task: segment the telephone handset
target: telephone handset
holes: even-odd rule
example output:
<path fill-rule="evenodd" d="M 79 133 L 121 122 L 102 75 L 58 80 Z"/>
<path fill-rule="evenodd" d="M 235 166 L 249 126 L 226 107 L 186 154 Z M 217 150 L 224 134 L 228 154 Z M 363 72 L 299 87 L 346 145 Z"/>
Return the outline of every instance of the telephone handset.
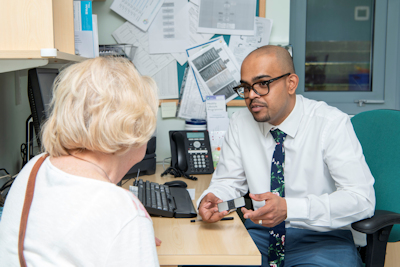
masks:
<path fill-rule="evenodd" d="M 171 167 L 175 168 L 189 175 L 200 174 L 211 174 L 214 170 L 212 157 L 210 143 L 207 131 L 170 131 L 171 158 Z"/>
<path fill-rule="evenodd" d="M 172 165 L 185 172 L 187 171 L 187 164 L 185 152 L 185 148 L 184 137 L 182 132 L 173 132 L 171 136 L 176 146 L 176 155 L 177 161 L 174 165 L 173 163 Z M 173 149 L 171 145 L 171 150 Z"/>

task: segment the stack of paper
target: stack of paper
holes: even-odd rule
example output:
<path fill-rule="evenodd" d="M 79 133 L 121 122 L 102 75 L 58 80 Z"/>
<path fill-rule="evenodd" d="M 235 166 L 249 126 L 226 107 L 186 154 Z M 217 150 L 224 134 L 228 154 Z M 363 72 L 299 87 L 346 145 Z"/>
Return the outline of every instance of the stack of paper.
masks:
<path fill-rule="evenodd" d="M 74 23 L 75 45 L 75 54 L 84 57 L 93 58 L 99 55 L 98 45 L 97 18 L 97 16 L 93 17 L 92 10 L 92 1 L 74 1 L 73 5 L 74 9 Z"/>
<path fill-rule="evenodd" d="M 218 131 L 227 131 L 229 127 L 229 121 L 228 114 L 226 110 L 225 96 L 223 95 L 216 95 L 212 96 L 207 96 L 206 99 L 207 122 L 207 129 L 209 132 Z"/>
<path fill-rule="evenodd" d="M 97 15 L 95 14 L 92 15 L 93 31 L 93 41 L 94 53 L 94 57 L 98 57 L 99 55 L 99 41 L 98 28 L 98 24 Z"/>
<path fill-rule="evenodd" d="M 191 118 L 200 119 L 206 119 L 205 101 L 203 101 L 201 96 L 200 91 L 195 79 L 194 74 L 191 68 L 188 68 L 188 70 L 185 74 L 184 79 L 183 77 L 184 84 L 180 90 L 183 91 L 179 107 L 178 115 L 177 116 L 184 119 L 193 119 Z"/>
<path fill-rule="evenodd" d="M 229 120 L 228 115 L 226 111 L 225 96 L 223 95 L 216 95 L 212 96 L 207 96 L 206 99 L 207 121 L 207 129 L 209 133 L 210 144 L 211 148 L 214 166 L 215 168 L 219 160 L 219 157 L 225 135 L 228 130 L 229 126 Z"/>

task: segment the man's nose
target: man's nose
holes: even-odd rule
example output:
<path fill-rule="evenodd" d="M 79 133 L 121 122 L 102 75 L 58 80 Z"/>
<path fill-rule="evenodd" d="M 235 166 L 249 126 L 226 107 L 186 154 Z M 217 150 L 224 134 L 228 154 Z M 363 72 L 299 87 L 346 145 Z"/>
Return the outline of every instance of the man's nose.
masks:
<path fill-rule="evenodd" d="M 255 92 L 252 88 L 249 93 L 249 98 L 252 99 L 260 97 L 256 92 L 255 94 Z"/>

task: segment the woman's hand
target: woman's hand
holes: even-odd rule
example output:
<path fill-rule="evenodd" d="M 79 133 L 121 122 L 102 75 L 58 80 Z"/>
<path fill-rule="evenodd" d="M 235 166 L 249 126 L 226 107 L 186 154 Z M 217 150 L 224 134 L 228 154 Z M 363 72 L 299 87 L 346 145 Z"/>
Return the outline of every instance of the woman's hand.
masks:
<path fill-rule="evenodd" d="M 156 237 L 155 236 L 155 240 L 156 246 L 160 246 L 162 242 L 161 240 Z"/>

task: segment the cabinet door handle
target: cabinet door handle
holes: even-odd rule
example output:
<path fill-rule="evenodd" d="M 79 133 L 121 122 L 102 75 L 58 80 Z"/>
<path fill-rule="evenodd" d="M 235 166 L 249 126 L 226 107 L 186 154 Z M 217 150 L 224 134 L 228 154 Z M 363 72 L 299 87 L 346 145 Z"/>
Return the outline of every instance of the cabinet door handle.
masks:
<path fill-rule="evenodd" d="M 358 106 L 361 107 L 365 104 L 383 104 L 386 102 L 383 100 L 370 100 L 363 99 L 359 100 L 356 100 L 353 102 L 358 103 Z"/>

